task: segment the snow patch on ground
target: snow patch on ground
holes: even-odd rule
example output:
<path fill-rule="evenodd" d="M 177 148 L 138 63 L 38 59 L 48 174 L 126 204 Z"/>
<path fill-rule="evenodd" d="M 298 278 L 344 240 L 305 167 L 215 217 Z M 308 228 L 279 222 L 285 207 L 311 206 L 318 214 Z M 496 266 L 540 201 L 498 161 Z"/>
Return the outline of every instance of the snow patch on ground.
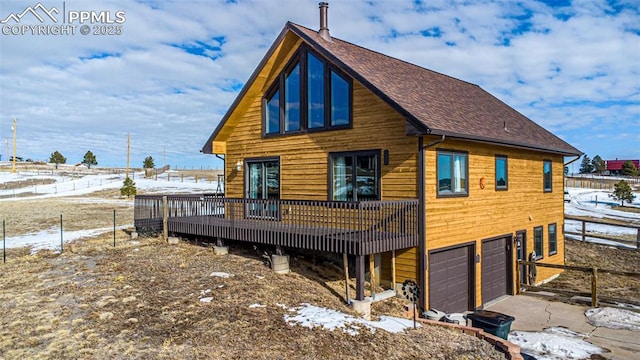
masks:
<path fill-rule="evenodd" d="M 55 181 L 51 184 L 35 185 L 29 185 L 16 189 L 0 190 L 0 201 L 17 201 L 59 197 L 80 196 L 103 190 L 118 189 L 123 186 L 124 174 L 102 174 L 71 176 L 49 175 L 40 175 L 25 173 L 14 174 L 10 173 L 0 173 L 0 183 L 4 183 L 20 181 L 27 182 L 32 179 L 49 179 Z M 216 191 L 218 186 L 217 181 L 210 181 L 206 179 L 200 179 L 196 182 L 196 177 L 174 177 L 168 179 L 166 173 L 158 178 L 144 178 L 144 173 L 133 173 L 132 177 L 138 190 L 148 194 L 162 194 L 171 193 L 175 194 L 196 193 L 211 193 Z M 31 196 L 15 196 L 21 194 L 34 194 Z M 133 198 L 129 199 L 133 203 Z"/>
<path fill-rule="evenodd" d="M 509 334 L 508 341 L 520 346 L 522 352 L 533 356 L 539 360 L 568 360 L 589 358 L 592 354 L 602 354 L 605 350 L 599 347 L 589 343 L 583 339 L 586 335 L 576 333 L 564 328 L 553 327 L 545 329 L 543 332 L 536 332 L 514 331 Z"/>
<path fill-rule="evenodd" d="M 600 218 L 606 218 L 627 221 L 636 221 L 640 222 L 640 214 L 616 210 L 612 209 L 613 206 L 618 206 L 619 202 L 614 201 L 610 196 L 611 192 L 599 190 L 576 188 L 567 188 L 564 190 L 568 191 L 571 199 L 571 203 L 565 203 L 565 215 L 580 216 L 590 216 Z M 632 205 L 630 206 L 640 207 L 640 193 L 634 192 L 636 197 L 632 204 L 625 203 L 625 206 Z"/>
<path fill-rule="evenodd" d="M 346 333 L 354 336 L 358 334 L 362 328 L 367 328 L 373 332 L 377 329 L 381 329 L 393 333 L 398 333 L 413 327 L 413 321 L 401 318 L 386 316 L 380 316 L 380 321 L 369 321 L 359 318 L 337 311 L 304 303 L 297 307 L 290 308 L 289 311 L 295 315 L 285 314 L 284 318 L 287 323 L 292 326 L 296 325 L 310 328 L 319 327 L 331 331 L 339 329 Z"/>
<path fill-rule="evenodd" d="M 227 278 L 232 277 L 235 275 L 224 272 L 212 272 L 210 275 L 210 277 L 214 277 Z"/>
<path fill-rule="evenodd" d="M 52 228 L 35 233 L 32 233 L 19 236 L 8 237 L 5 239 L 6 243 L 5 244 L 6 248 L 10 248 L 31 247 L 31 253 L 34 253 L 40 250 L 60 250 L 60 245 L 61 241 L 60 236 L 60 228 L 56 227 L 52 227 Z M 85 230 L 67 231 L 62 231 L 62 240 L 64 244 L 79 239 L 96 236 L 113 231 L 113 227 L 106 228 L 102 228 Z M 130 226 L 120 226 L 115 228 L 119 230 L 128 228 Z"/>
<path fill-rule="evenodd" d="M 616 329 L 625 329 L 633 331 L 640 331 L 640 314 L 629 310 L 606 307 L 604 308 L 594 308 L 586 310 L 585 315 L 591 325 Z"/>

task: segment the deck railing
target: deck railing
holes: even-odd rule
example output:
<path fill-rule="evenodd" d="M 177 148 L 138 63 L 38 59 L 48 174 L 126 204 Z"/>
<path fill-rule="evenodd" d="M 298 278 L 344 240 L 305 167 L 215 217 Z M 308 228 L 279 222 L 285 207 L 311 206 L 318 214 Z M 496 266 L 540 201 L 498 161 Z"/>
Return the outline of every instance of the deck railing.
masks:
<path fill-rule="evenodd" d="M 135 197 L 135 227 L 161 231 L 163 227 L 163 207 L 166 202 L 168 231 L 193 235 L 254 242 L 325 251 L 354 254 L 367 254 L 417 246 L 417 238 L 418 200 L 344 202 L 288 200 L 265 200 L 224 198 L 213 195 L 184 195 L 168 195 L 164 201 L 162 195 L 144 195 Z"/>

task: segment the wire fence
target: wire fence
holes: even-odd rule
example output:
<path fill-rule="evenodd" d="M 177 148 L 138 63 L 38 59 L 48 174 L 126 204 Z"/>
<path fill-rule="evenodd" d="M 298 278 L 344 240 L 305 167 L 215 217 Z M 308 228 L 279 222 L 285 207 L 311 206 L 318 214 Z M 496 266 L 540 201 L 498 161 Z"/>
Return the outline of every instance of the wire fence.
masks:
<path fill-rule="evenodd" d="M 64 218 L 61 213 L 59 217 L 59 229 L 45 233 L 27 234 L 20 236 L 15 236 L 9 240 L 7 237 L 7 224 L 4 218 L 2 222 L 2 253 L 3 263 L 7 262 L 7 249 L 26 248 L 31 248 L 32 252 L 40 250 L 49 250 L 63 252 L 65 243 L 81 239 L 84 237 L 91 237 L 111 232 L 113 235 L 109 245 L 116 247 L 116 232 L 131 225 L 121 226 L 117 226 L 117 213 L 115 209 L 108 215 L 112 218 L 112 229 L 105 228 L 95 229 L 92 231 L 69 231 L 65 232 L 64 222 Z"/>

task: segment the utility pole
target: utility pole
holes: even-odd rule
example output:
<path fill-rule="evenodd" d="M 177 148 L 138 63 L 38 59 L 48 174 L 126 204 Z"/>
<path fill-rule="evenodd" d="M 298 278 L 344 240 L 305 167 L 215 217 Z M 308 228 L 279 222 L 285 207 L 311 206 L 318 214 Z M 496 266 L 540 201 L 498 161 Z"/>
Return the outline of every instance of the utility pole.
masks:
<path fill-rule="evenodd" d="M 130 156 L 130 135 L 128 132 L 127 141 L 127 154 L 126 173 L 126 178 L 130 177 L 129 176 L 129 172 Z"/>
<path fill-rule="evenodd" d="M 8 138 L 4 139 L 6 140 L 6 158 L 8 162 L 9 160 L 9 140 Z"/>
<path fill-rule="evenodd" d="M 163 146 L 163 169 L 166 164 L 166 146 Z"/>
<path fill-rule="evenodd" d="M 12 173 L 16 173 L 16 138 L 17 124 L 17 120 L 18 119 L 14 118 L 13 125 L 11 129 L 13 132 L 13 157 Z"/>

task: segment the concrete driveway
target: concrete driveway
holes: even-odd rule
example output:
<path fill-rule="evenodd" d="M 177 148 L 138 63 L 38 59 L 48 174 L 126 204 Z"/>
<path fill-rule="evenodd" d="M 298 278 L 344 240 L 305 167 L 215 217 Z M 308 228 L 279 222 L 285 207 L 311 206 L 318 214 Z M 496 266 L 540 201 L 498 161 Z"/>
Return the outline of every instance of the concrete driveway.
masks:
<path fill-rule="evenodd" d="M 608 350 L 609 352 L 601 354 L 605 359 L 621 359 L 619 360 L 640 359 L 640 332 L 621 329 L 612 329 L 604 327 L 597 327 L 589 324 L 585 312 L 589 307 L 549 301 L 542 298 L 525 295 L 510 296 L 491 305 L 485 309 L 510 315 L 516 318 L 511 327 L 511 331 L 516 330 L 536 332 L 549 327 L 565 327 L 572 331 L 588 335 L 584 340 L 592 344 Z"/>

